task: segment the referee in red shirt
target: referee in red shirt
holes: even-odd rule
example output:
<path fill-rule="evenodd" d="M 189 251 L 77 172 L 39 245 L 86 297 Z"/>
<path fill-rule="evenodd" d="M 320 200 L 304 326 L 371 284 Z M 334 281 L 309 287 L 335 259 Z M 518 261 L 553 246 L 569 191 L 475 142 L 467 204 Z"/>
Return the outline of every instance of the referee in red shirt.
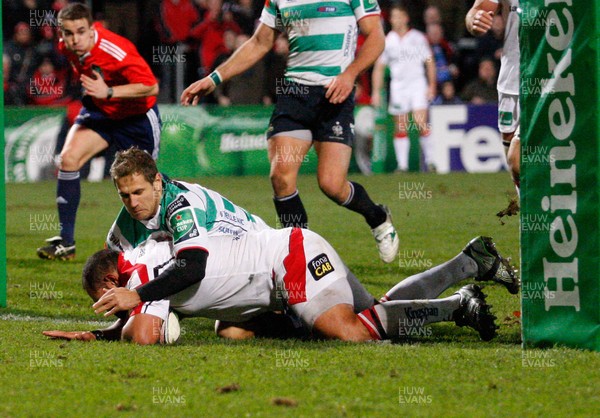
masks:
<path fill-rule="evenodd" d="M 60 235 L 47 240 L 47 245 L 36 250 L 40 258 L 67 260 L 75 257 L 75 243 L 74 234 L 76 214 L 81 195 L 79 170 L 90 159 L 113 144 L 121 150 L 135 146 L 148 152 L 155 160 L 158 156 L 160 137 L 161 121 L 156 103 L 156 97 L 159 90 L 157 81 L 150 68 L 130 41 L 92 22 L 91 10 L 81 3 L 71 3 L 59 12 L 58 17 L 62 38 L 59 42 L 59 48 L 68 58 L 74 71 L 80 78 L 83 89 L 83 107 L 69 133 L 60 156 L 57 191 L 57 202 L 61 231 Z"/>

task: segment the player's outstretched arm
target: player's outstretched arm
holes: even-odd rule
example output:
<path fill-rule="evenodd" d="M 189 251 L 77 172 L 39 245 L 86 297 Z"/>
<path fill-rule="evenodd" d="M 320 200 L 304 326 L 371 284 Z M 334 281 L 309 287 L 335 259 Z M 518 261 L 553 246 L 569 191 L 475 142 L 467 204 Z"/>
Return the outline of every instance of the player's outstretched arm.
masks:
<path fill-rule="evenodd" d="M 109 327 L 101 330 L 89 331 L 61 331 L 59 330 L 43 331 L 42 334 L 53 339 L 72 340 L 89 341 L 102 340 L 115 341 L 121 339 L 121 333 L 126 321 L 121 319 L 119 319 Z"/>
<path fill-rule="evenodd" d="M 372 65 L 383 51 L 385 44 L 385 37 L 379 15 L 363 17 L 358 23 L 360 29 L 365 37 L 365 41 L 357 55 L 351 64 L 347 67 L 345 71 L 336 77 L 326 86 L 327 90 L 325 97 L 333 104 L 341 103 L 351 94 L 357 76 Z"/>
<path fill-rule="evenodd" d="M 239 47 L 230 58 L 218 67 L 214 72 L 200 80 L 193 83 L 184 90 L 181 96 L 181 104 L 185 106 L 192 105 L 196 105 L 201 97 L 210 94 L 218 84 L 244 72 L 253 66 L 269 52 L 273 46 L 276 35 L 276 30 L 261 23 L 256 30 L 252 37 Z"/>
<path fill-rule="evenodd" d="M 498 10 L 499 4 L 497 0 L 476 0 L 472 8 L 468 12 L 465 19 L 466 29 L 474 36 L 481 36 L 488 32 L 491 29 L 494 15 Z"/>

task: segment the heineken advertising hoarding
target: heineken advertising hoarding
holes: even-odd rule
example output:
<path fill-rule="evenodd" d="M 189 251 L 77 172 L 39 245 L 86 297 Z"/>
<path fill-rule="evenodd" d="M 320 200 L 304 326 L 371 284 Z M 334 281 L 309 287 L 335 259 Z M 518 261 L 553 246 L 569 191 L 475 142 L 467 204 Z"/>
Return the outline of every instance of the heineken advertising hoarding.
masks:
<path fill-rule="evenodd" d="M 581 1 L 563 0 L 525 0 L 520 2 L 521 24 L 520 36 L 521 52 L 521 187 L 521 233 L 523 342 L 525 347 L 559 345 L 600 350 L 600 315 L 599 182 L 599 152 L 600 132 L 598 112 L 599 104 L 599 56 L 600 0 Z"/>
<path fill-rule="evenodd" d="M 0 307 L 6 307 L 7 301 L 7 283 L 6 260 L 6 212 L 5 189 L 4 160 L 0 161 L 0 169 L 3 174 L 2 181 L 0 185 Z M 0 94 L 0 128 L 2 131 L 2 138 L 0 141 L 0 146 L 4 147 L 5 140 L 4 129 L 4 90 Z M 0 29 L 2 29 L 2 11 L 0 7 Z M 0 52 L 3 52 L 3 43 L 0 46 Z M 4 77 L 3 70 L 0 70 L 0 74 Z"/>

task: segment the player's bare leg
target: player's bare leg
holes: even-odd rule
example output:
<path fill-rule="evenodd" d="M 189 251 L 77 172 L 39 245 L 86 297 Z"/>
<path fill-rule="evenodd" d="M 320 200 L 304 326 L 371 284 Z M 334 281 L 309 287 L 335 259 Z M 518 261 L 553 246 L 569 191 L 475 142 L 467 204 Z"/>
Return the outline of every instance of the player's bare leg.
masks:
<path fill-rule="evenodd" d="M 67 136 L 66 141 L 60 156 L 59 169 L 66 171 L 77 171 L 88 161 L 95 155 L 108 147 L 108 143 L 96 132 L 81 125 L 76 124 L 71 127 Z"/>
<path fill-rule="evenodd" d="M 72 259 L 75 255 L 75 242 L 74 235 L 76 216 L 81 194 L 79 169 L 91 158 L 108 147 L 108 143 L 97 133 L 90 129 L 77 124 L 72 126 L 67 136 L 66 142 L 60 155 L 57 188 L 57 204 L 61 228 L 60 235 L 47 240 L 48 245 L 37 249 L 39 258 L 65 260 Z"/>
<path fill-rule="evenodd" d="M 313 326 L 313 332 L 321 337 L 329 339 L 337 339 L 345 341 L 352 341 L 359 342 L 373 340 L 373 338 L 366 327 L 354 312 L 353 306 L 346 304 L 338 304 L 320 315 L 316 320 Z"/>
<path fill-rule="evenodd" d="M 271 166 L 270 171 L 270 177 L 274 193 L 274 202 L 280 223 L 282 227 L 295 227 L 308 228 L 308 218 L 297 189 L 297 176 L 301 165 L 312 144 L 312 141 L 300 139 L 282 135 L 278 135 L 268 139 L 268 155 Z"/>
<path fill-rule="evenodd" d="M 417 126 L 419 133 L 419 140 L 423 155 L 427 171 L 435 171 L 435 168 L 433 160 L 433 147 L 434 145 L 431 139 L 431 133 L 428 122 L 428 109 L 421 109 L 413 111 L 413 119 Z"/>
<path fill-rule="evenodd" d="M 331 142 L 316 142 L 315 147 L 318 157 L 317 178 L 319 186 L 322 192 L 335 202 L 341 205 L 349 198 L 351 191 L 350 183 L 348 182 L 347 177 L 352 150 L 349 146 L 343 144 Z"/>
<path fill-rule="evenodd" d="M 394 120 L 395 130 L 393 143 L 397 162 L 397 171 L 407 171 L 408 169 L 410 142 L 407 131 L 408 123 L 408 114 L 402 114 L 398 115 L 394 115 Z"/>
<path fill-rule="evenodd" d="M 377 205 L 372 201 L 364 187 L 358 183 L 348 181 L 347 176 L 352 150 L 348 145 L 332 142 L 316 142 L 315 147 L 318 157 L 318 168 L 317 175 L 320 188 L 327 196 L 338 204 L 362 215 L 373 232 L 378 247 L 380 258 L 387 263 L 392 262 L 398 253 L 399 245 L 399 239 L 391 220 L 391 216 L 388 209 L 382 205 Z"/>
<path fill-rule="evenodd" d="M 518 194 L 520 194 L 520 157 L 521 153 L 519 129 L 515 133 L 502 134 L 503 145 L 505 143 L 505 148 L 508 166 L 513 182 L 515 185 Z"/>

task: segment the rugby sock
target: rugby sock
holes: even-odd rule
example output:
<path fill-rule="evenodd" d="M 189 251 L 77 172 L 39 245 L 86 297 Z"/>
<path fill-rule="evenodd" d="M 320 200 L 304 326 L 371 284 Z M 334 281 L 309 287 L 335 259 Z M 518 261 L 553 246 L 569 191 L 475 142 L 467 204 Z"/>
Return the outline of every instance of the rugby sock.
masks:
<path fill-rule="evenodd" d="M 358 314 L 359 318 L 374 339 L 384 339 L 394 337 L 421 335 L 425 330 L 423 326 L 430 323 L 453 320 L 453 314 L 460 306 L 460 295 L 453 295 L 444 299 L 420 300 L 407 300 L 391 301 L 378 304 Z"/>
<path fill-rule="evenodd" d="M 308 229 L 308 222 L 307 215 L 299 194 L 298 189 L 294 193 L 288 196 L 280 197 L 275 197 L 273 198 L 276 211 L 282 228 L 289 227 L 298 227 Z"/>
<path fill-rule="evenodd" d="M 382 302 L 394 300 L 430 299 L 436 298 L 444 291 L 453 285 L 461 281 L 476 275 L 478 271 L 477 263 L 471 258 L 462 252 L 449 261 L 425 271 L 409 277 L 400 282 L 387 292 L 385 296 L 381 298 Z"/>
<path fill-rule="evenodd" d="M 431 136 L 430 131 L 426 130 L 421 137 L 420 135 L 419 140 L 423 155 L 425 164 L 428 168 L 433 165 L 433 147 L 434 145 L 432 139 L 431 141 Z"/>
<path fill-rule="evenodd" d="M 393 142 L 397 161 L 397 166 L 398 170 L 404 171 L 408 171 L 409 152 L 410 148 L 410 142 L 408 137 L 406 133 L 396 135 Z"/>
<path fill-rule="evenodd" d="M 350 189 L 350 193 L 345 202 L 341 203 L 341 205 L 364 216 L 365 219 L 371 229 L 375 228 L 385 222 L 387 215 L 383 209 L 372 201 L 363 186 L 355 182 L 349 182 Z"/>
<path fill-rule="evenodd" d="M 80 175 L 79 171 L 65 171 L 59 170 L 58 174 L 57 191 L 57 199 L 56 199 L 61 227 L 61 236 L 65 245 L 74 244 L 74 234 L 76 215 L 81 193 L 80 184 Z"/>

